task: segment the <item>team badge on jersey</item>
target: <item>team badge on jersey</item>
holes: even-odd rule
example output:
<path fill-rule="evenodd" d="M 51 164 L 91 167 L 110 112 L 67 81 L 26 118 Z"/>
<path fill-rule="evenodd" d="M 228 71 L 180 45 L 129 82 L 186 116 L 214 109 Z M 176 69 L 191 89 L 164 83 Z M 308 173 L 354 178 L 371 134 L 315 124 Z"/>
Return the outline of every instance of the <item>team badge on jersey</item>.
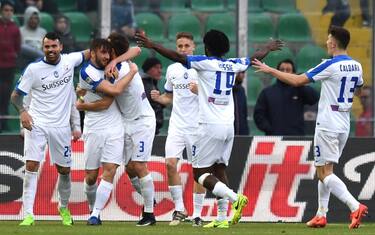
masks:
<path fill-rule="evenodd" d="M 59 77 L 59 75 L 57 71 L 54 71 L 54 77 L 57 78 Z"/>
<path fill-rule="evenodd" d="M 188 79 L 188 73 L 186 71 L 184 74 L 184 79 Z"/>

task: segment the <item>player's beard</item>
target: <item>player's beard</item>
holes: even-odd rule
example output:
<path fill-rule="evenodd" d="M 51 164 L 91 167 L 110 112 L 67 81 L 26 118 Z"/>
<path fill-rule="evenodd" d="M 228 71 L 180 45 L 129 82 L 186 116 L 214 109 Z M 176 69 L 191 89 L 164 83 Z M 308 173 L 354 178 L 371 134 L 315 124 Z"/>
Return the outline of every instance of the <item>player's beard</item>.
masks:
<path fill-rule="evenodd" d="M 103 60 L 105 59 L 101 60 L 98 58 L 96 58 L 96 63 L 100 69 L 101 67 L 103 70 L 106 66 L 107 65 L 108 65 L 109 60 Z"/>

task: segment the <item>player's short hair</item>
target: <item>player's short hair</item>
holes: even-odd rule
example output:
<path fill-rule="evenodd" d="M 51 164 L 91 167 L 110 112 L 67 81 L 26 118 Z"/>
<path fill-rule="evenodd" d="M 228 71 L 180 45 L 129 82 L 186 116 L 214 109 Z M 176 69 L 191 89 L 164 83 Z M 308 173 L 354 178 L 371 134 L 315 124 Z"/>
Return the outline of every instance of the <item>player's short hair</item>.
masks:
<path fill-rule="evenodd" d="M 112 48 L 111 45 L 106 39 L 96 38 L 97 39 L 93 39 L 90 46 L 90 51 L 96 51 L 102 49 L 107 52 L 111 53 Z"/>
<path fill-rule="evenodd" d="M 330 34 L 335 38 L 338 43 L 339 48 L 344 49 L 346 49 L 350 41 L 350 32 L 346 29 L 342 27 L 336 26 L 331 26 L 329 30 L 329 34 Z"/>
<path fill-rule="evenodd" d="M 47 32 L 43 39 L 43 42 L 45 38 L 46 40 L 46 38 L 50 40 L 58 40 L 61 44 L 61 40 L 59 36 L 56 32 Z"/>
<path fill-rule="evenodd" d="M 277 70 L 281 70 L 280 69 L 281 64 L 286 63 L 290 64 L 292 65 L 292 69 L 293 73 L 296 73 L 296 67 L 293 61 L 294 60 L 289 59 L 285 59 L 281 61 L 280 61 L 277 66 Z"/>
<path fill-rule="evenodd" d="M 128 51 L 129 47 L 129 41 L 126 36 L 124 36 L 116 32 L 112 32 L 107 38 L 115 52 L 116 55 L 118 56 Z"/>
<path fill-rule="evenodd" d="M 210 29 L 204 36 L 203 41 L 208 51 L 214 56 L 220 57 L 224 55 L 229 51 L 230 47 L 229 40 L 227 36 L 222 32 L 214 29 Z"/>
<path fill-rule="evenodd" d="M 191 40 L 194 41 L 194 38 L 192 34 L 188 32 L 180 32 L 176 34 L 176 40 L 180 39 L 181 38 L 186 38 Z"/>

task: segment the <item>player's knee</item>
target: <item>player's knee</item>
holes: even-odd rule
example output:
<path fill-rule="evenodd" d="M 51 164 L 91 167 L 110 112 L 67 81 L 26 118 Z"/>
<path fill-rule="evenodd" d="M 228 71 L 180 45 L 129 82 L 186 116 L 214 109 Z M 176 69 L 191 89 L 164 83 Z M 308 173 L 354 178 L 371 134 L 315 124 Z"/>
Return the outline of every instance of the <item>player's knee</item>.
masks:
<path fill-rule="evenodd" d="M 176 173 L 177 171 L 177 162 L 173 161 L 168 161 L 167 159 L 166 164 L 166 166 L 168 174 L 171 173 Z"/>
<path fill-rule="evenodd" d="M 59 174 L 66 175 L 70 173 L 70 167 L 58 167 L 57 170 Z"/>

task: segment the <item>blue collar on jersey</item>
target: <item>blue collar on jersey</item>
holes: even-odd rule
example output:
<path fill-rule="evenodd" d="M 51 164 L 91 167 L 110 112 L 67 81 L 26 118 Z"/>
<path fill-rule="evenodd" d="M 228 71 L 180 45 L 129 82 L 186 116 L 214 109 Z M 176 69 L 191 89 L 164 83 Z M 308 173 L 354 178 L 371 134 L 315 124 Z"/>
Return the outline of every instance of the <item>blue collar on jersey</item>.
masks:
<path fill-rule="evenodd" d="M 89 62 L 90 65 L 99 70 L 104 70 L 104 68 L 102 68 L 98 67 L 91 62 L 91 59 Z"/>
<path fill-rule="evenodd" d="M 60 63 L 61 59 L 61 55 L 60 55 L 58 60 L 57 63 L 53 64 L 55 63 L 51 63 L 46 60 L 46 57 L 43 57 L 42 61 L 47 64 L 55 66 Z"/>

